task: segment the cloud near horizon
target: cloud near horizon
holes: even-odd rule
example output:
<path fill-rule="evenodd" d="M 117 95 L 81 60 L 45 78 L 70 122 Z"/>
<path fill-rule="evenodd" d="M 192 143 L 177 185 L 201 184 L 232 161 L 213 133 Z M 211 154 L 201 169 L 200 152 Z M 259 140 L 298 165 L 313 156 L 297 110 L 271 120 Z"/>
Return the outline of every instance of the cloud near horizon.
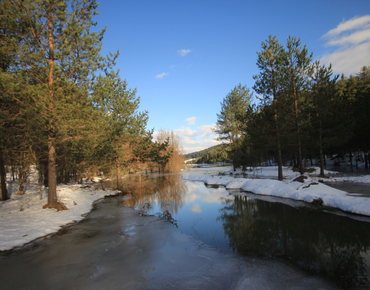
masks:
<path fill-rule="evenodd" d="M 182 57 L 187 55 L 187 54 L 191 52 L 191 50 L 189 49 L 180 49 L 182 50 L 177 50 L 177 52 L 181 55 L 179 56 L 183 56 Z"/>
<path fill-rule="evenodd" d="M 191 117 L 187 119 L 186 118 L 186 122 L 190 125 L 194 125 L 197 118 L 195 117 Z"/>
<path fill-rule="evenodd" d="M 157 79 L 161 79 L 165 76 L 169 75 L 169 74 L 164 72 L 164 73 L 156 75 L 155 79 L 156 78 Z"/>
<path fill-rule="evenodd" d="M 215 127 L 215 123 L 211 125 L 203 125 L 198 127 L 197 129 L 193 130 L 189 127 L 184 127 L 177 129 L 173 130 L 175 134 L 176 134 L 180 137 L 182 141 L 183 149 L 188 153 L 198 151 L 223 143 L 214 139 L 218 136 L 211 130 Z M 154 132 L 152 137 L 156 138 L 158 132 Z"/>
<path fill-rule="evenodd" d="M 335 47 L 337 48 L 332 52 L 324 54 L 320 60 L 327 65 L 332 64 L 334 73 L 343 73 L 346 75 L 358 73 L 363 66 L 370 66 L 370 15 L 367 15 L 359 17 L 355 17 L 339 24 L 336 28 L 332 29 L 321 37 L 326 41 L 325 45 Z"/>
<path fill-rule="evenodd" d="M 184 150 L 188 153 L 198 151 L 217 145 L 222 142 L 215 140 L 216 136 L 212 129 L 215 127 L 215 123 L 211 125 L 207 125 L 199 126 L 196 130 L 192 130 L 192 129 L 188 127 L 184 127 L 173 131 L 180 136 L 182 140 Z"/>

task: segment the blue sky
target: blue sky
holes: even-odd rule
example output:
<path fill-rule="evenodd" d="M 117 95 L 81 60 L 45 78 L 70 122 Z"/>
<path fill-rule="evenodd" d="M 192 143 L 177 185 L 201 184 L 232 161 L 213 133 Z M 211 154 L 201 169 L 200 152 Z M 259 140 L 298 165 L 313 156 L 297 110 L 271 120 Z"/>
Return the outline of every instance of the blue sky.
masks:
<path fill-rule="evenodd" d="M 161 128 L 174 131 L 183 139 L 183 147 L 187 153 L 203 149 L 217 144 L 212 128 L 217 120 L 216 114 L 220 111 L 220 102 L 239 83 L 252 87 L 254 83 L 252 76 L 259 73 L 256 64 L 257 57 L 256 52 L 261 50 L 261 42 L 268 38 L 269 33 L 276 36 L 284 46 L 289 35 L 300 37 L 302 44 L 306 44 L 309 51 L 314 53 L 314 59 L 319 59 L 326 64 L 333 63 L 334 72 L 347 75 L 357 73 L 363 65 L 370 65 L 370 0 L 334 1 L 328 0 L 314 1 L 267 1 L 169 0 L 101 0 L 98 10 L 101 14 L 95 17 L 99 29 L 107 25 L 103 43 L 103 54 L 120 49 L 120 55 L 117 62 L 121 78 L 127 80 L 129 87 L 137 89 L 137 95 L 141 97 L 140 111 L 149 111 L 148 128 L 157 131 Z"/>

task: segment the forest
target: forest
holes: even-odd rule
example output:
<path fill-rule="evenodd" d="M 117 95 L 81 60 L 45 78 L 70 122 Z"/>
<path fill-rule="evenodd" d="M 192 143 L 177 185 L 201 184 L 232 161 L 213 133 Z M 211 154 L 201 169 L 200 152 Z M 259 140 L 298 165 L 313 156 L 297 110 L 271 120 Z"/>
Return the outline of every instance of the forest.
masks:
<path fill-rule="evenodd" d="M 121 177 L 128 172 L 159 171 L 178 171 L 182 167 L 184 156 L 180 137 L 173 132 L 161 129 L 154 142 L 153 130 L 147 130 L 148 112 L 139 110 L 140 100 L 136 89 L 131 89 L 115 67 L 119 51 L 104 56 L 100 53 L 106 28 L 96 32 L 94 18 L 98 4 L 93 0 L 43 1 L 1 0 L 0 37 L 0 157 L 1 200 L 9 199 L 6 186 L 6 175 L 9 171 L 13 179 L 18 178 L 20 183 L 19 194 L 24 194 L 26 179 L 32 167 L 39 173 L 39 184 L 48 187 L 48 202 L 45 207 L 61 208 L 57 198 L 56 185 L 60 183 L 77 182 L 99 175 L 116 176 L 118 189 L 122 189 Z M 298 38 L 290 36 L 284 47 L 276 37 L 270 36 L 262 44 L 257 56 L 258 74 L 254 76 L 255 82 L 252 88 L 239 84 L 224 98 L 217 119 L 215 132 L 226 145 L 211 148 L 197 163 L 233 162 L 234 167 L 267 164 L 278 164 L 278 179 L 283 179 L 282 164 L 290 164 L 303 174 L 305 161 L 314 158 L 320 160 L 320 176 L 324 175 L 325 156 L 349 156 L 352 162 L 364 162 L 366 169 L 369 165 L 370 67 L 365 66 L 356 74 L 349 77 L 334 75 L 331 65 L 327 66 L 313 60 L 313 56 Z"/>
<path fill-rule="evenodd" d="M 230 154 L 234 167 L 267 164 L 278 164 L 278 179 L 283 180 L 282 165 L 293 165 L 302 175 L 304 171 L 304 160 L 311 160 L 316 157 L 320 164 L 320 175 L 324 176 L 325 155 L 336 157 L 349 156 L 352 164 L 364 163 L 365 169 L 369 168 L 370 134 L 370 67 L 366 66 L 360 68 L 358 73 L 347 77 L 343 75 L 334 75 L 331 65 L 327 66 L 323 65 L 318 61 L 313 61 L 313 56 L 297 37 L 289 36 L 284 47 L 275 36 L 270 36 L 261 44 L 261 51 L 257 52 L 257 65 L 260 73 L 254 76 L 255 83 L 252 88 L 256 93 L 257 104 L 253 102 L 254 96 L 250 88 L 240 84 L 230 91 L 223 100 L 220 111 L 217 115 L 216 131 L 219 140 L 227 142 L 230 146 Z"/>
<path fill-rule="evenodd" d="M 130 89 L 126 81 L 121 78 L 114 66 L 120 51 L 103 56 L 100 52 L 102 48 L 105 28 L 97 32 L 94 27 L 98 24 L 92 20 L 98 4 L 95 0 L 49 1 L 37 0 L 33 1 L 1 0 L 0 13 L 0 155 L 1 200 L 9 199 L 6 184 L 6 174 L 8 170 L 13 178 L 19 178 L 19 194 L 24 194 L 26 178 L 33 167 L 39 174 L 40 191 L 43 184 L 48 188 L 48 201 L 45 207 L 63 209 L 63 205 L 58 201 L 56 185 L 60 183 L 80 182 L 96 175 L 113 176 L 117 177 L 117 188 L 122 189 L 122 176 L 130 172 L 179 170 L 183 163 L 181 143 L 176 135 L 170 131 L 161 130 L 156 141 L 153 141 L 153 130 L 147 130 L 148 112 L 139 110 L 140 97 L 136 95 L 136 89 Z"/>
<path fill-rule="evenodd" d="M 192 159 L 194 159 L 185 163 L 189 164 L 204 164 L 202 163 L 210 164 L 224 162 L 228 162 L 230 161 L 229 146 L 228 144 L 220 144 L 205 149 L 200 151 L 189 153 L 185 155 L 185 160 Z"/>

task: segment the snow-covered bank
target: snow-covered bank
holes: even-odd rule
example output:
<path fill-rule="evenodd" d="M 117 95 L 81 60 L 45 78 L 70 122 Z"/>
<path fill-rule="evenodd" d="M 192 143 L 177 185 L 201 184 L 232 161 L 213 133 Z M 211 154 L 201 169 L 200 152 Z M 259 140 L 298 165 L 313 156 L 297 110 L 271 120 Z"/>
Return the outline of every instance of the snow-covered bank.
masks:
<path fill-rule="evenodd" d="M 295 177 L 288 180 L 281 181 L 269 179 L 258 179 L 236 178 L 229 176 L 220 176 L 196 175 L 194 174 L 183 177 L 184 180 L 193 181 L 200 181 L 210 185 L 220 185 L 224 186 L 228 189 L 239 189 L 261 195 L 265 195 L 291 199 L 311 203 L 316 201 L 321 204 L 339 209 L 346 212 L 370 216 L 370 198 L 349 196 L 348 197 L 347 192 L 335 189 L 321 183 L 316 182 L 308 176 L 300 177 Z"/>
<path fill-rule="evenodd" d="M 58 185 L 57 189 L 58 195 L 58 199 L 66 205 L 69 210 L 59 211 L 52 209 L 45 209 L 41 208 L 48 202 L 44 192 L 42 200 L 40 197 L 39 186 L 30 184 L 25 195 L 18 195 L 12 194 L 11 199 L 4 201 L 0 201 L 0 250 L 8 250 L 29 242 L 35 239 L 58 231 L 60 227 L 66 224 L 83 219 L 83 215 L 89 213 L 92 208 L 93 202 L 107 195 L 116 193 L 110 190 L 103 191 L 101 188 L 95 189 L 93 184 L 88 184 L 80 185 L 76 184 L 72 185 Z M 17 182 L 9 182 L 9 188 L 13 187 L 13 193 L 18 186 Z"/>
<path fill-rule="evenodd" d="M 338 177 L 327 179 L 325 179 L 325 182 L 348 182 L 365 183 L 370 183 L 370 175 L 365 175 L 363 176 L 354 176 L 342 177 Z"/>
<path fill-rule="evenodd" d="M 220 174 L 225 175 L 229 175 L 239 177 L 243 174 L 243 177 L 253 177 L 251 178 L 258 177 L 262 178 L 265 177 L 275 177 L 275 175 L 277 179 L 278 171 L 278 167 L 276 166 L 270 166 L 266 167 L 251 167 L 243 172 L 242 168 L 238 168 L 234 171 L 235 170 L 231 170 L 225 171 Z M 300 175 L 300 173 L 296 171 L 293 171 L 291 167 L 283 166 L 283 177 L 286 178 L 291 178 L 296 177 Z M 308 167 L 312 170 L 312 175 L 318 175 L 320 171 L 320 167 Z M 332 171 L 324 170 L 325 175 L 335 175 L 339 173 L 335 171 Z"/>
<path fill-rule="evenodd" d="M 238 177 L 255 178 L 277 178 L 278 166 L 269 166 L 267 167 L 254 167 L 244 171 L 240 168 L 238 168 L 234 171 L 235 170 L 230 170 L 219 173 L 221 175 Z M 336 177 L 339 173 L 338 171 L 334 171 L 324 170 L 324 173 L 328 178 L 323 179 L 319 177 L 320 167 L 309 167 L 311 172 L 306 174 L 316 181 L 321 180 L 328 182 L 347 182 L 366 183 L 370 183 L 370 175 L 356 176 L 352 176 Z M 288 179 L 300 176 L 300 172 L 293 171 L 291 167 L 283 166 L 283 177 Z"/>

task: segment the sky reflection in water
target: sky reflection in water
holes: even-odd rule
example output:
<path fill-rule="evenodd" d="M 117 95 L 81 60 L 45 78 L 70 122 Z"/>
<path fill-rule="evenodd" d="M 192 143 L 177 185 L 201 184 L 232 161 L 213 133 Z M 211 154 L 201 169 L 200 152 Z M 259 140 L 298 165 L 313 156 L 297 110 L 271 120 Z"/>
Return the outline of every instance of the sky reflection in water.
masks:
<path fill-rule="evenodd" d="M 368 278 L 369 266 L 369 261 L 367 253 L 370 247 L 370 223 L 358 221 L 350 218 L 320 211 L 306 207 L 302 207 L 302 203 L 297 203 L 294 207 L 278 202 L 271 202 L 263 200 L 252 194 L 239 193 L 232 195 L 223 188 L 214 188 L 206 187 L 203 183 L 183 181 L 179 175 L 145 176 L 131 176 L 126 179 L 128 189 L 133 197 L 126 204 L 148 214 L 161 214 L 168 212 L 182 232 L 189 234 L 209 245 L 227 252 L 236 252 L 250 256 L 273 257 L 286 259 L 313 274 L 320 274 L 330 278 L 342 287 L 349 288 L 356 284 L 365 283 Z"/>

